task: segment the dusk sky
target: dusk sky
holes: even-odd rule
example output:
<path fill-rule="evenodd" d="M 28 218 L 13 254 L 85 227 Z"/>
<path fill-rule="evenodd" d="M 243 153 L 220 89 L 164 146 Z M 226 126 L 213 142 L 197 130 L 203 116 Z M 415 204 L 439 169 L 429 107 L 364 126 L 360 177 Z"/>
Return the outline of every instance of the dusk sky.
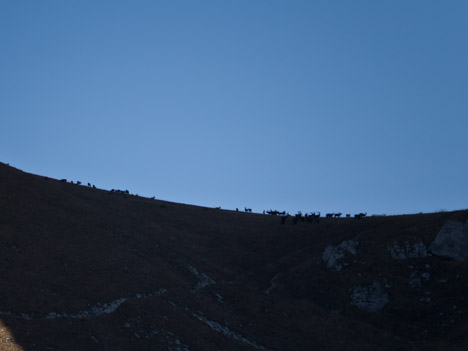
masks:
<path fill-rule="evenodd" d="M 25 171 L 51 177 L 90 182 L 103 189 L 126 189 L 135 194 L 182 203 L 230 209 L 249 207 L 256 212 L 271 209 L 308 212 L 312 211 L 381 214 L 399 214 L 468 208 L 468 1 L 277 1 L 273 0 L 197 1 L 41 1 L 1 1 L 0 6 L 0 116 L 1 120 L 0 160 Z"/>

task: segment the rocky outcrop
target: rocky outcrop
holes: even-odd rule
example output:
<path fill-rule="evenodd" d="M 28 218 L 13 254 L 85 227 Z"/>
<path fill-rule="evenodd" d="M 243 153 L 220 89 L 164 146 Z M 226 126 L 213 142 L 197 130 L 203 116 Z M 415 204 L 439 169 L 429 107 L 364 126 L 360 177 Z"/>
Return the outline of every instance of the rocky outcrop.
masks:
<path fill-rule="evenodd" d="M 392 258 L 398 260 L 403 260 L 415 258 L 422 258 L 428 256 L 426 245 L 418 240 L 418 241 L 411 243 L 409 241 L 405 241 L 402 243 L 395 241 L 390 245 L 388 246 L 388 250 L 389 250 Z"/>
<path fill-rule="evenodd" d="M 323 253 L 322 258 L 325 262 L 328 268 L 333 271 L 339 271 L 345 266 L 350 264 L 344 261 L 346 253 L 356 255 L 356 247 L 360 244 L 356 241 L 352 240 L 348 240 L 343 242 L 339 246 L 334 246 L 330 245 L 326 247 Z"/>
<path fill-rule="evenodd" d="M 462 261 L 468 257 L 468 220 L 465 224 L 457 221 L 449 221 L 441 229 L 429 247 L 429 252 L 436 256 L 444 257 L 454 259 L 458 261 Z"/>
<path fill-rule="evenodd" d="M 422 282 L 424 281 L 428 281 L 430 278 L 430 273 L 426 272 L 421 273 L 416 271 L 411 273 L 409 281 L 409 285 L 413 288 L 419 288 L 422 286 Z"/>
<path fill-rule="evenodd" d="M 389 297 L 382 284 L 378 281 L 374 280 L 372 284 L 364 286 L 360 285 L 354 286 L 350 289 L 351 297 L 351 304 L 364 311 L 369 312 L 376 312 L 383 308 L 389 301 Z"/>

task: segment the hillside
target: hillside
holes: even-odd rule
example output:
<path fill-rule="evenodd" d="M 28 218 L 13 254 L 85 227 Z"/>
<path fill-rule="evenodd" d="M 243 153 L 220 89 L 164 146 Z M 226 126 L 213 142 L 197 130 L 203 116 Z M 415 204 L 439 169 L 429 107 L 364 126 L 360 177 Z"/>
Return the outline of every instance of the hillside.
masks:
<path fill-rule="evenodd" d="M 466 297 L 468 290 L 468 211 L 366 218 L 320 218 L 319 222 L 293 221 L 289 217 L 283 225 L 280 217 L 191 206 L 102 190 L 30 174 L 0 163 L 0 350 L 256 350 L 467 350 L 468 304 Z"/>

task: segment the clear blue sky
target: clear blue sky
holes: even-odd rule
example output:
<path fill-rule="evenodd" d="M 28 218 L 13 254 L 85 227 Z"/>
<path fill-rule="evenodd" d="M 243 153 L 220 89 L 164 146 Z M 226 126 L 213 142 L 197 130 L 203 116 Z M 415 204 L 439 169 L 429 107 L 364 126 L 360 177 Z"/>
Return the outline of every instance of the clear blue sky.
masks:
<path fill-rule="evenodd" d="M 31 173 L 92 183 L 104 189 L 118 188 L 171 201 L 224 208 L 249 207 L 259 212 L 263 209 L 356 212 L 397 214 L 468 208 L 468 1 L 296 1 L 292 0 L 178 1 L 30 1 L 1 1 L 0 6 L 0 160 Z"/>

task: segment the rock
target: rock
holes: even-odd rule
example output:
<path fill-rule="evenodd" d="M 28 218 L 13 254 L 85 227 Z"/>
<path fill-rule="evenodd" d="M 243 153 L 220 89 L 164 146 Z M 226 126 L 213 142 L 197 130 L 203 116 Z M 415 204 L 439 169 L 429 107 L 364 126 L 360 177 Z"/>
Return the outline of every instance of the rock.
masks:
<path fill-rule="evenodd" d="M 427 281 L 430 279 L 430 273 L 426 272 L 422 273 L 422 274 L 416 271 L 410 275 L 409 284 L 412 288 L 422 287 L 422 280 L 423 278 L 426 282 Z"/>
<path fill-rule="evenodd" d="M 345 254 L 349 253 L 356 256 L 356 247 L 360 244 L 356 241 L 352 240 L 348 240 L 343 242 L 339 245 L 334 247 L 335 246 L 330 245 L 326 247 L 321 258 L 325 261 L 328 268 L 333 271 L 339 271 L 345 266 L 349 265 L 348 263 L 344 262 Z"/>
<path fill-rule="evenodd" d="M 445 257 L 457 260 L 458 261 L 462 261 L 468 257 L 468 220 L 464 225 L 462 222 L 454 221 L 448 221 L 439 232 L 429 247 L 429 251 L 436 256 Z"/>
<path fill-rule="evenodd" d="M 350 289 L 351 295 L 351 304 L 364 311 L 369 312 L 376 312 L 383 308 L 389 302 L 389 298 L 387 293 L 382 285 L 378 280 L 374 280 L 372 284 L 367 286 L 363 286 L 359 285 L 355 286 Z"/>
<path fill-rule="evenodd" d="M 421 275 L 425 280 L 429 280 L 430 278 L 430 273 L 426 272 Z"/>
<path fill-rule="evenodd" d="M 418 272 L 413 272 L 410 277 L 409 284 L 409 285 L 413 288 L 421 287 L 421 278 Z"/>
<path fill-rule="evenodd" d="M 387 246 L 393 259 L 402 260 L 413 258 L 422 258 L 427 256 L 427 249 L 424 243 L 419 240 L 411 244 L 409 241 L 405 241 L 401 246 L 397 241 L 394 241 L 391 246 Z"/>

